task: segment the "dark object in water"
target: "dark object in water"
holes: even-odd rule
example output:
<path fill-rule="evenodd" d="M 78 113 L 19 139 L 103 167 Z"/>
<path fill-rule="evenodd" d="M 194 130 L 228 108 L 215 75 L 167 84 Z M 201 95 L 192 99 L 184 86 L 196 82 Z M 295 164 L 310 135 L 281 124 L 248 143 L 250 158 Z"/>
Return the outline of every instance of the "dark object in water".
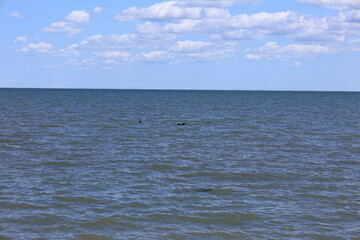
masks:
<path fill-rule="evenodd" d="M 205 188 L 201 189 L 197 189 L 196 192 L 205 192 L 203 193 L 207 192 L 211 192 L 214 190 L 212 189 L 208 188 Z"/>
<path fill-rule="evenodd" d="M 139 119 L 139 123 L 142 123 L 141 119 L 140 121 Z"/>
<path fill-rule="evenodd" d="M 180 123 L 176 124 L 180 126 L 181 124 L 182 126 L 187 124 L 185 123 Z"/>

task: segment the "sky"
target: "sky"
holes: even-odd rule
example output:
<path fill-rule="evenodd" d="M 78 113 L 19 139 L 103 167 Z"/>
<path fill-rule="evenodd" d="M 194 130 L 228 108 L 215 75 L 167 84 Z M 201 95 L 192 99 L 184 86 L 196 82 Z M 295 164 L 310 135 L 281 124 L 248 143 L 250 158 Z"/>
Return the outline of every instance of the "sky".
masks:
<path fill-rule="evenodd" d="M 360 91 L 360 0 L 173 0 L 169 1 L 153 0 L 142 1 L 138 0 L 127 1 L 111 0 L 0 0 L 0 87 L 33 88 L 93 88 L 126 89 L 205 89 L 238 90 L 308 90 L 331 91 Z"/>

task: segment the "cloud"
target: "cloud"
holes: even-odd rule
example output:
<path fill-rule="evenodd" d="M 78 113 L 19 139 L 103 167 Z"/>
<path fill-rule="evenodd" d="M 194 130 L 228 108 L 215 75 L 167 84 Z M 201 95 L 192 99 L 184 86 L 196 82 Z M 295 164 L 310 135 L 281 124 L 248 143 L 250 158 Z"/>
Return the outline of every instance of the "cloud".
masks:
<path fill-rule="evenodd" d="M 213 44 L 209 42 L 197 41 L 178 41 L 176 45 L 170 48 L 171 51 L 178 52 L 191 52 L 200 50 L 206 47 L 208 47 L 212 45 Z"/>
<path fill-rule="evenodd" d="M 157 50 L 169 46 L 175 38 L 175 36 L 171 34 L 147 34 L 133 33 L 131 34 L 119 34 L 103 35 L 99 34 L 93 35 L 80 42 L 77 46 L 77 50 L 91 50 L 106 51 L 123 50 L 125 49 L 133 51 L 148 49 L 149 50 Z"/>
<path fill-rule="evenodd" d="M 346 41 L 344 41 L 342 45 L 337 46 L 337 52 L 341 52 L 352 51 L 350 52 L 360 51 L 360 39 L 350 39 Z"/>
<path fill-rule="evenodd" d="M 91 58 L 88 58 L 80 60 L 78 59 L 71 59 L 66 62 L 65 61 L 65 65 L 74 66 L 92 66 L 96 65 L 95 59 Z"/>
<path fill-rule="evenodd" d="M 167 49 L 168 53 L 171 57 L 170 63 L 192 62 L 197 61 L 218 61 L 227 57 L 231 54 L 235 52 L 239 45 L 235 42 L 227 41 L 214 42 L 196 41 L 178 41 L 175 45 Z"/>
<path fill-rule="evenodd" d="M 156 4 L 155 4 L 147 8 L 142 8 L 132 7 L 125 10 L 118 14 L 113 17 L 117 20 L 124 21 L 146 20 L 167 21 L 179 19 L 191 19 L 214 18 L 218 18 L 229 17 L 230 15 L 228 11 L 223 9 L 217 8 L 186 7 L 181 6 L 178 1 L 168 1 Z"/>
<path fill-rule="evenodd" d="M 10 17 L 17 18 L 27 18 L 23 15 L 20 15 L 22 14 L 15 12 L 13 12 L 9 14 Z"/>
<path fill-rule="evenodd" d="M 42 29 L 43 32 L 60 33 L 64 33 L 68 35 L 68 36 L 72 36 L 77 34 L 83 32 L 84 29 L 73 23 L 64 21 L 59 21 L 61 22 L 56 22 L 49 24 L 51 25 Z"/>
<path fill-rule="evenodd" d="M 220 18 L 210 18 L 190 19 L 186 18 L 161 22 L 148 20 L 144 23 L 137 24 L 137 30 L 141 33 L 161 34 L 168 33 L 180 35 L 195 34 L 201 34 L 212 39 L 219 39 L 239 41 L 253 39 L 251 40 L 263 39 L 271 37 L 279 37 L 302 42 L 321 42 L 344 41 L 347 36 L 360 36 L 360 10 L 350 10 L 352 11 L 341 12 L 336 16 L 328 16 L 320 18 L 310 15 L 303 15 L 291 11 L 270 13 L 268 12 L 263 12 L 252 14 L 241 14 L 233 16 Z"/>
<path fill-rule="evenodd" d="M 73 43 L 69 46 L 59 49 L 36 46 L 37 42 L 18 50 L 20 52 L 31 52 L 57 56 L 82 56 L 86 61 L 79 59 L 73 62 L 68 62 L 64 66 L 90 66 L 104 67 L 148 63 L 167 63 L 172 64 L 185 62 L 206 61 L 217 61 L 236 55 L 244 49 L 249 42 L 253 44 L 259 41 L 266 44 L 260 47 L 246 50 L 244 58 L 251 60 L 275 60 L 310 57 L 320 54 L 330 54 L 360 49 L 360 10 L 350 6 L 336 15 L 328 16 L 305 15 L 298 12 L 289 11 L 271 12 L 256 12 L 252 14 L 231 14 L 231 6 L 244 3 L 255 4 L 260 1 L 242 0 L 174 0 L 161 2 L 145 7 L 131 7 L 120 12 L 114 18 L 121 21 L 135 21 L 136 28 L 130 32 L 122 34 L 94 34 Z M 44 32 L 64 33 L 69 36 L 73 36 L 84 31 L 84 25 L 90 22 L 91 15 L 101 12 L 103 8 L 97 7 L 89 13 L 83 10 L 73 11 L 62 19 L 43 28 Z M 310 3 L 310 0 L 300 0 L 304 2 Z M 344 0 L 336 3 L 346 4 Z"/>
<path fill-rule="evenodd" d="M 54 46 L 50 43 L 44 41 L 40 41 L 36 43 L 30 43 L 24 47 L 17 50 L 18 53 L 31 53 L 29 52 L 39 53 L 44 55 L 57 56 L 75 56 L 80 54 L 78 51 L 71 46 L 64 49 L 54 49 Z"/>
<path fill-rule="evenodd" d="M 33 51 L 41 53 L 46 53 L 50 51 L 53 47 L 51 43 L 43 42 L 40 42 L 36 43 L 30 43 L 25 47 L 22 48 L 16 51 L 21 52 L 28 52 Z"/>
<path fill-rule="evenodd" d="M 360 24 L 360 10 L 352 10 L 350 11 L 342 12 L 340 13 L 338 18 L 338 22 L 342 22 L 355 23 Z"/>
<path fill-rule="evenodd" d="M 20 19 L 23 18 L 27 18 L 25 16 L 20 14 L 21 13 L 13 12 L 8 15 L 11 17 Z"/>
<path fill-rule="evenodd" d="M 138 55 L 138 59 L 141 61 L 148 62 L 164 62 L 168 60 L 169 59 L 169 55 L 164 51 L 150 51 L 152 52 L 148 52 L 142 53 Z"/>
<path fill-rule="evenodd" d="M 170 63 L 187 62 L 201 60 L 209 61 L 222 59 L 235 51 L 238 45 L 235 41 L 226 41 L 220 40 L 219 42 L 203 41 L 178 41 L 174 43 L 177 35 L 162 33 L 163 34 L 134 33 L 132 34 L 122 34 L 118 35 L 114 34 L 110 35 L 100 35 L 102 34 L 93 35 L 78 43 L 68 47 L 75 51 L 81 52 L 85 54 L 90 54 L 105 58 L 119 58 L 125 61 L 134 62 L 163 62 L 167 61 Z"/>
<path fill-rule="evenodd" d="M 85 30 L 81 27 L 83 23 L 84 24 L 89 23 L 90 19 L 90 14 L 85 11 L 81 10 L 77 11 L 72 11 L 69 15 L 65 16 L 63 20 L 56 22 L 50 24 L 49 26 L 42 29 L 43 32 L 59 33 L 63 33 L 69 35 L 67 36 L 71 37 L 84 31 Z"/>
<path fill-rule="evenodd" d="M 256 60 L 265 59 L 270 60 L 283 59 L 299 57 L 310 57 L 318 54 L 322 54 L 331 53 L 330 49 L 328 47 L 319 45 L 314 45 L 292 44 L 284 46 L 280 46 L 275 42 L 268 42 L 263 46 L 251 51 L 254 53 L 245 54 L 245 59 L 252 60 Z"/>
<path fill-rule="evenodd" d="M 90 14 L 85 11 L 81 10 L 79 11 L 72 11 L 69 15 L 65 16 L 65 18 L 64 19 L 71 22 L 80 23 L 88 23 L 90 20 Z"/>
<path fill-rule="evenodd" d="M 352 9 L 360 9 L 360 1 L 358 0 L 298 0 L 298 2 L 321 6 L 327 8 L 339 10 Z"/>
<path fill-rule="evenodd" d="M 164 24 L 160 24 L 149 21 L 137 25 L 138 31 L 145 33 L 145 32 L 160 33 L 187 34 L 192 33 L 206 34 L 209 36 L 216 36 L 216 38 L 220 38 L 236 40 L 253 39 L 260 39 L 272 35 L 287 35 L 297 33 L 304 28 L 306 23 L 301 22 L 304 17 L 296 13 L 289 11 L 285 12 L 281 12 L 271 13 L 263 12 L 250 15 L 246 14 L 216 18 L 186 19 L 180 19 L 174 22 L 169 21 Z"/>
<path fill-rule="evenodd" d="M 179 34 L 198 33 L 207 34 L 210 36 L 217 36 L 217 38 L 221 37 L 225 39 L 241 40 L 248 39 L 260 39 L 268 36 L 275 35 L 277 36 L 282 35 L 284 36 L 297 33 L 305 28 L 307 23 L 304 21 L 305 17 L 299 14 L 289 11 L 285 12 L 278 12 L 274 13 L 262 12 L 250 15 L 246 14 L 242 14 L 234 16 L 215 18 L 187 19 L 180 19 L 175 22 L 168 22 L 164 24 L 157 24 L 150 21 L 143 24 L 138 24 L 137 29 L 141 32 L 145 32 L 148 28 L 153 32 L 172 33 Z"/>
<path fill-rule="evenodd" d="M 179 5 L 185 6 L 200 7 L 215 7 L 224 8 L 239 4 L 249 3 L 252 4 L 256 4 L 260 2 L 262 0 L 181 0 L 180 2 L 179 0 Z"/>
<path fill-rule="evenodd" d="M 112 59 L 123 59 L 125 61 L 131 61 L 132 57 L 132 54 L 128 52 L 114 51 L 101 51 L 99 52 L 93 52 L 93 54 L 98 56 L 100 57 Z"/>
<path fill-rule="evenodd" d="M 238 41 L 250 39 L 263 39 L 272 36 L 280 36 L 297 39 L 312 40 L 316 38 L 315 34 L 322 35 L 326 34 L 327 26 L 323 26 L 323 29 L 319 28 L 320 24 L 309 17 L 304 16 L 294 12 L 288 11 L 284 12 L 277 12 L 273 13 L 263 12 L 249 15 L 247 14 L 241 14 L 233 16 L 218 18 L 184 19 L 180 19 L 174 22 L 170 21 L 163 24 L 150 21 L 137 25 L 137 30 L 142 33 L 150 32 L 156 34 L 171 33 L 181 35 L 189 34 L 193 33 L 206 35 L 212 39 L 234 40 Z M 312 31 L 308 32 L 308 25 L 314 21 L 314 22 L 311 26 L 313 27 Z M 308 35 L 298 36 L 298 34 L 304 32 Z"/>
<path fill-rule="evenodd" d="M 24 36 L 18 36 L 20 37 L 16 37 L 13 42 L 16 43 L 26 43 L 28 40 L 28 38 Z"/>
<path fill-rule="evenodd" d="M 92 11 L 92 13 L 97 14 L 102 12 L 104 10 L 100 7 L 95 7 Z"/>

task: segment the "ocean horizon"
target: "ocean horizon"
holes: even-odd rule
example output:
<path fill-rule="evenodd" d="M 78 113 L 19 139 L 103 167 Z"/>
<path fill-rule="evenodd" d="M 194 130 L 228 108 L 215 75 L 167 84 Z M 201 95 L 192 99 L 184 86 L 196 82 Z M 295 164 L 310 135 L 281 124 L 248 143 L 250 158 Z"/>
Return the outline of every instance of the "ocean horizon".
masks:
<path fill-rule="evenodd" d="M 133 91 L 224 91 L 247 92 L 314 92 L 345 93 L 349 92 L 350 93 L 355 93 L 360 92 L 360 90 L 325 90 L 327 89 L 321 90 L 309 90 L 303 89 L 305 90 L 289 89 L 206 89 L 188 88 L 190 89 L 182 88 L 126 88 L 90 88 L 62 87 L 64 88 L 58 87 L 0 87 L 0 89 L 7 90 L 107 90 L 111 91 L 115 90 L 120 91 L 128 91 L 126 90 Z"/>

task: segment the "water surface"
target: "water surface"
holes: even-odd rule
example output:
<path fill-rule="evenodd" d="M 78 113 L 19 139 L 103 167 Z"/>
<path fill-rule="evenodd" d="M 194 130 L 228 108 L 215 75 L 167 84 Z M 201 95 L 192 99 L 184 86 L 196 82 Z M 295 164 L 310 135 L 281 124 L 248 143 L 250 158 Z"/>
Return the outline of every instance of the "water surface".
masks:
<path fill-rule="evenodd" d="M 191 91 L 8 89 L 7 89 L 0 89 L 0 239 L 232 239 L 360 239 L 360 193 L 359 189 L 360 169 L 360 93 L 304 92 Z M 177 123 L 187 123 L 183 127 Z"/>

